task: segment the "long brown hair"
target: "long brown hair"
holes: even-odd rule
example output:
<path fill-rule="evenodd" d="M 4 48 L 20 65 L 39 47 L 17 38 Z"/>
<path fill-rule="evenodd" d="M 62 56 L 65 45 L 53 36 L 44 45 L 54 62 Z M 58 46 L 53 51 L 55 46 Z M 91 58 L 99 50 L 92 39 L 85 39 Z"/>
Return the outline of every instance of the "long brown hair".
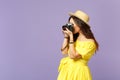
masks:
<path fill-rule="evenodd" d="M 89 26 L 84 22 L 78 18 L 74 16 L 70 16 L 68 20 L 68 22 L 69 22 L 71 18 L 75 21 L 76 25 L 79 26 L 81 31 L 82 31 L 83 35 L 85 35 L 85 37 L 89 39 L 93 39 L 95 42 L 96 46 L 96 50 L 100 49 L 99 48 L 99 45 L 95 38 L 93 33 L 92 32 L 90 28 L 90 26 Z M 76 41 L 76 40 L 79 35 L 78 33 L 77 33 L 73 35 L 74 37 L 74 41 Z"/>

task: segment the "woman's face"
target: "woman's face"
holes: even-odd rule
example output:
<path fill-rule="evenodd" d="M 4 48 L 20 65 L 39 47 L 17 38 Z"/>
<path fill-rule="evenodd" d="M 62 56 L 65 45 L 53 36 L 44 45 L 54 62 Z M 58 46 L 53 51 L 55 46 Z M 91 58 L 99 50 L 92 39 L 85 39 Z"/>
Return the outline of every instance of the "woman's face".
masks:
<path fill-rule="evenodd" d="M 80 32 L 80 30 L 79 26 L 76 25 L 72 17 L 69 22 L 73 24 L 74 28 L 74 32 L 73 33 L 75 34 Z"/>

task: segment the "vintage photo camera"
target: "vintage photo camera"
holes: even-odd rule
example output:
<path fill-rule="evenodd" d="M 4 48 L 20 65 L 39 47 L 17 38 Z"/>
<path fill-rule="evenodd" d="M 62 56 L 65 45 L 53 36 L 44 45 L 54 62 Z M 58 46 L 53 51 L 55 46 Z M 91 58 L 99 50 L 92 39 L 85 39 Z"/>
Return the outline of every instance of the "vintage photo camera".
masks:
<path fill-rule="evenodd" d="M 66 30 L 67 27 L 71 32 L 74 32 L 73 24 L 69 23 L 66 24 L 61 27 L 63 28 L 61 29 Z"/>

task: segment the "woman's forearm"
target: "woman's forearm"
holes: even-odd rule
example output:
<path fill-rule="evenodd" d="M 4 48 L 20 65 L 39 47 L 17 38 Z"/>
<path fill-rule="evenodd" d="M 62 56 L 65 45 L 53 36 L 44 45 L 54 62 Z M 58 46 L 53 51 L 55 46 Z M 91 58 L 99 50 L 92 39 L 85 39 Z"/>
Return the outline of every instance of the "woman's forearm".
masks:
<path fill-rule="evenodd" d="M 62 46 L 61 51 L 63 54 L 67 54 L 68 52 L 68 38 L 66 36 L 63 41 L 63 42 Z"/>
<path fill-rule="evenodd" d="M 76 54 L 76 51 L 74 45 L 73 35 L 70 35 L 69 48 L 69 56 L 72 58 L 74 58 Z"/>
<path fill-rule="evenodd" d="M 81 58 L 81 55 L 77 53 L 74 45 L 73 35 L 70 36 L 69 47 L 69 57 L 73 59 L 76 58 Z"/>

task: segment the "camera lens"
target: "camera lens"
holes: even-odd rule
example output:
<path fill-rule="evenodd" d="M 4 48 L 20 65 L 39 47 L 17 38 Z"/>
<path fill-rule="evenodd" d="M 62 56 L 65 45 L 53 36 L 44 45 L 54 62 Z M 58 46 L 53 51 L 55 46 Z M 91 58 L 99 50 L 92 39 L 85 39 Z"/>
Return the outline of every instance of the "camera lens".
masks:
<path fill-rule="evenodd" d="M 64 30 L 66 30 L 66 25 L 63 25 L 62 28 Z"/>

